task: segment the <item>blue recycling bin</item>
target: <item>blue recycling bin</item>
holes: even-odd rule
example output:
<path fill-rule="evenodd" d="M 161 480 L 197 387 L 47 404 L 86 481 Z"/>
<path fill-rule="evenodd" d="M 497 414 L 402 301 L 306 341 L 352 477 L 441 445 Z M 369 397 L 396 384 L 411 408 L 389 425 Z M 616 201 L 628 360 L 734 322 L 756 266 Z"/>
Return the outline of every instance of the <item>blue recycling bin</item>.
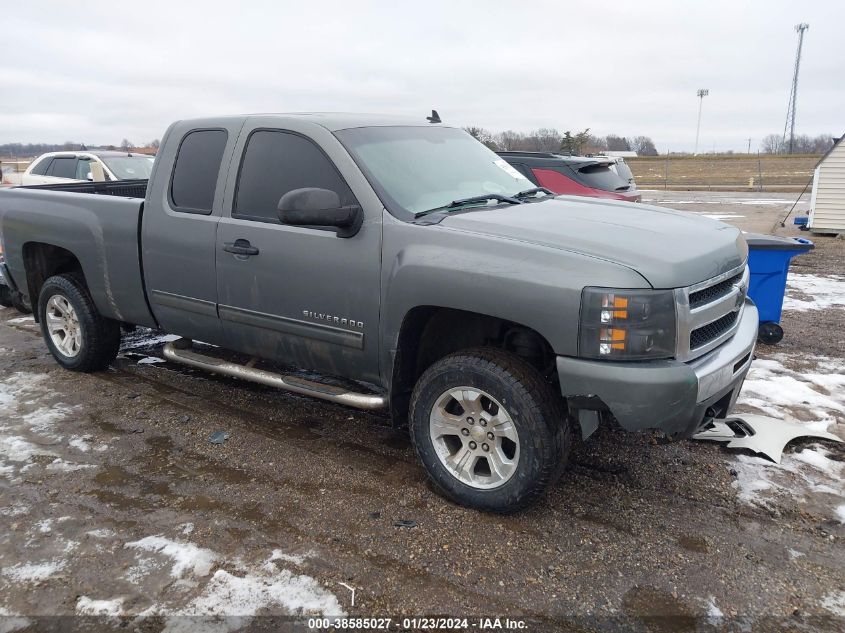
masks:
<path fill-rule="evenodd" d="M 777 344 L 783 337 L 783 331 L 779 323 L 781 315 L 789 266 L 792 258 L 815 248 L 812 241 L 802 238 L 792 238 L 746 233 L 745 238 L 749 247 L 748 263 L 750 274 L 750 282 L 748 295 L 755 303 L 759 312 L 759 322 L 758 339 L 765 344 Z"/>

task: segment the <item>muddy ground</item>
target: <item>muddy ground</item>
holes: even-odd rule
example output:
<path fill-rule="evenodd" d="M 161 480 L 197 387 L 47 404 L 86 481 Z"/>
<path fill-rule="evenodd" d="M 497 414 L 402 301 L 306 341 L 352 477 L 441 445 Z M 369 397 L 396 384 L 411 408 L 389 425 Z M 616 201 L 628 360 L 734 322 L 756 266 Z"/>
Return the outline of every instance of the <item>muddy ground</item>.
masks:
<path fill-rule="evenodd" d="M 88 376 L 63 371 L 51 360 L 32 321 L 0 308 L 0 631 L 123 624 L 130 630 L 234 630 L 251 625 L 283 630 L 291 621 L 248 620 L 254 614 L 342 614 L 359 617 L 427 615 L 470 617 L 469 630 L 486 630 L 476 616 L 507 617 L 523 622 L 527 630 L 612 630 L 687 631 L 752 626 L 754 630 L 842 630 L 845 625 L 845 490 L 842 483 L 844 446 L 803 440 L 791 445 L 781 466 L 707 442 L 668 442 L 652 434 L 631 435 L 603 427 L 586 443 L 576 443 L 567 473 L 536 508 L 514 516 L 494 516 L 466 510 L 444 500 L 431 489 L 404 432 L 393 430 L 386 418 L 158 362 L 162 343 L 157 333 L 141 331 L 126 339 L 121 357 L 109 371 Z M 784 313 L 785 340 L 777 347 L 760 347 L 743 410 L 797 419 L 845 435 L 845 309 L 834 300 L 826 309 L 796 309 Z M 767 230 L 792 203 L 723 201 L 696 194 L 660 192 L 655 201 L 700 213 L 742 216 L 725 219 L 749 230 Z M 815 236 L 816 251 L 795 261 L 794 273 L 845 281 L 845 241 Z M 39 616 L 114 616 L 66 621 Z M 794 287 L 789 293 L 810 303 L 817 298 Z M 230 436 L 220 445 L 208 441 L 220 429 Z M 227 616 L 215 621 L 190 616 Z"/>

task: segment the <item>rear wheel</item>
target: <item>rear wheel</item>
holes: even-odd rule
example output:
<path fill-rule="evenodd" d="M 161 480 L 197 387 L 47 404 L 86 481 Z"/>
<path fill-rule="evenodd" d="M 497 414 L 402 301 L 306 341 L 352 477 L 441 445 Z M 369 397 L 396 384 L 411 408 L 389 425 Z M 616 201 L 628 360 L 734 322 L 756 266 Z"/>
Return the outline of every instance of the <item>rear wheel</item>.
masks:
<path fill-rule="evenodd" d="M 493 512 L 513 512 L 525 507 L 537 499 L 562 470 L 570 444 L 569 424 L 560 398 L 533 367 L 514 355 L 496 349 L 480 348 L 450 355 L 433 364 L 418 381 L 412 399 L 410 419 L 413 443 L 433 483 L 443 494 L 461 505 Z"/>
<path fill-rule="evenodd" d="M 55 276 L 46 280 L 40 292 L 38 306 L 42 335 L 56 361 L 66 369 L 83 372 L 90 372 L 104 369 L 116 358 L 120 343 L 120 327 L 118 322 L 101 316 L 95 307 L 82 278 L 73 274 Z"/>

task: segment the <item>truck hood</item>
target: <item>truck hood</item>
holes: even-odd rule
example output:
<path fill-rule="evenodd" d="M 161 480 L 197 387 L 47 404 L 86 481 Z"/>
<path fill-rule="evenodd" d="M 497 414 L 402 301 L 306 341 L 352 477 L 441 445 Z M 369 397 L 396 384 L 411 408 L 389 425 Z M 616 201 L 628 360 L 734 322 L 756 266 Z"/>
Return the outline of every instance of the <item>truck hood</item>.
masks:
<path fill-rule="evenodd" d="M 450 229 L 505 238 L 573 252 L 614 262 L 637 271 L 655 288 L 673 288 L 691 285 L 736 268 L 746 261 L 748 248 L 740 230 L 709 218 L 670 209 L 641 204 L 564 196 L 537 202 L 480 210 L 446 216 L 440 224 Z"/>

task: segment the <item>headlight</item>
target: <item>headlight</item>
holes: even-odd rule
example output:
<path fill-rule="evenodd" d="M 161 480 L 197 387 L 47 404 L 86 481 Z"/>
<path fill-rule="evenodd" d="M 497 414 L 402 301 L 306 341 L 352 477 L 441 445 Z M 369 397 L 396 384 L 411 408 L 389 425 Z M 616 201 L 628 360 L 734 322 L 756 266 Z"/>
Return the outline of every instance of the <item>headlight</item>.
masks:
<path fill-rule="evenodd" d="M 588 358 L 620 360 L 631 360 L 669 358 L 675 355 L 676 324 L 674 294 L 672 290 L 622 290 L 587 287 L 582 293 L 581 319 L 579 333 L 579 355 Z"/>

